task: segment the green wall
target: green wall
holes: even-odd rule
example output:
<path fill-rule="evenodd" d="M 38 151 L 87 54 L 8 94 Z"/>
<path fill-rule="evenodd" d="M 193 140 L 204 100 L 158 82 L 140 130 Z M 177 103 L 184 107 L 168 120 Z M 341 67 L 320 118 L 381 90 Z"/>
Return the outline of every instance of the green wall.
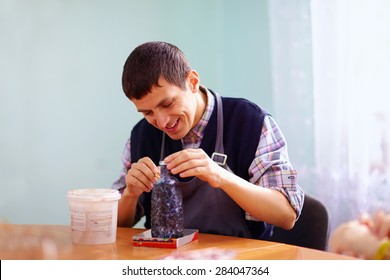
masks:
<path fill-rule="evenodd" d="M 12 0 L 0 0 L 0 214 L 0 218 L 13 223 L 40 223 L 69 224 L 69 213 L 66 197 L 67 189 L 94 187 L 109 187 L 120 173 L 120 153 L 132 127 L 141 117 L 122 93 L 120 82 L 123 64 L 132 49 L 145 41 L 162 40 L 175 44 L 186 53 L 193 66 L 200 73 L 202 83 L 224 95 L 247 97 L 272 112 L 268 8 L 268 2 L 255 0 L 237 1 L 183 0 L 153 1 L 118 0 L 114 1 L 79 0 Z"/>

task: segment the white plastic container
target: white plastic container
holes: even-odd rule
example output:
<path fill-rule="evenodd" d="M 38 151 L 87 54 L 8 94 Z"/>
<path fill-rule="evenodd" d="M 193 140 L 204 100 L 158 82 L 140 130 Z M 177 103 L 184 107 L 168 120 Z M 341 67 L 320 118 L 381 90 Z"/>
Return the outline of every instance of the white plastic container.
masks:
<path fill-rule="evenodd" d="M 120 194 L 118 190 L 111 189 L 88 188 L 90 189 L 80 189 L 68 191 L 67 196 L 70 209 L 72 236 L 73 242 L 79 244 L 107 244 L 116 242 L 117 223 L 118 201 L 120 198 Z"/>

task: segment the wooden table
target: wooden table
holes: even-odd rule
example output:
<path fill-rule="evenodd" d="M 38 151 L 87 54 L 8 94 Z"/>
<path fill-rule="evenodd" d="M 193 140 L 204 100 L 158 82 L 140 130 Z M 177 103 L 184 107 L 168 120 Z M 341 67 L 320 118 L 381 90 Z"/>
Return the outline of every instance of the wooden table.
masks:
<path fill-rule="evenodd" d="M 0 259 L 4 260 L 9 259 L 48 259 L 71 260 L 137 260 L 148 259 L 152 260 L 161 259 L 174 254 L 184 254 L 198 250 L 227 250 L 234 253 L 234 258 L 244 260 L 343 260 L 352 258 L 345 256 L 322 251 L 279 243 L 250 239 L 208 234 L 199 234 L 199 239 L 176 249 L 138 247 L 132 246 L 132 236 L 145 231 L 145 229 L 125 228 L 117 228 L 117 241 L 113 244 L 95 245 L 81 245 L 72 243 L 72 234 L 70 226 L 62 225 L 32 225 L 0 224 Z"/>

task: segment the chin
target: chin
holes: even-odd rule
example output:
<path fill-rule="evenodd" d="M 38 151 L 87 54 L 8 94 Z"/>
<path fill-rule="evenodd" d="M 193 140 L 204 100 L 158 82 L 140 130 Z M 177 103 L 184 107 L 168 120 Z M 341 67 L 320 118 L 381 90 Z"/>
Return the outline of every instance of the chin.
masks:
<path fill-rule="evenodd" d="M 180 140 L 185 136 L 183 136 L 176 134 L 173 135 L 167 134 L 172 140 Z"/>
<path fill-rule="evenodd" d="M 171 139 L 176 140 L 180 140 L 186 136 L 188 132 L 186 133 L 179 132 L 177 133 L 167 133 L 167 134 Z"/>

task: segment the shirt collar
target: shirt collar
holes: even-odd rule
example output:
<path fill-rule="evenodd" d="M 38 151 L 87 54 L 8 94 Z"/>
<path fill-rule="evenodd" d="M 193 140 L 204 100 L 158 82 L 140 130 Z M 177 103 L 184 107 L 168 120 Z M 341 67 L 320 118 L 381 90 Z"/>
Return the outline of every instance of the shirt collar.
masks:
<path fill-rule="evenodd" d="M 201 95 L 202 94 L 206 94 L 207 96 L 207 103 L 206 108 L 202 117 L 200 120 L 194 127 L 182 140 L 183 146 L 190 144 L 198 144 L 202 141 L 204 134 L 205 127 L 206 127 L 210 119 L 215 103 L 215 98 L 207 88 L 200 86 Z"/>

